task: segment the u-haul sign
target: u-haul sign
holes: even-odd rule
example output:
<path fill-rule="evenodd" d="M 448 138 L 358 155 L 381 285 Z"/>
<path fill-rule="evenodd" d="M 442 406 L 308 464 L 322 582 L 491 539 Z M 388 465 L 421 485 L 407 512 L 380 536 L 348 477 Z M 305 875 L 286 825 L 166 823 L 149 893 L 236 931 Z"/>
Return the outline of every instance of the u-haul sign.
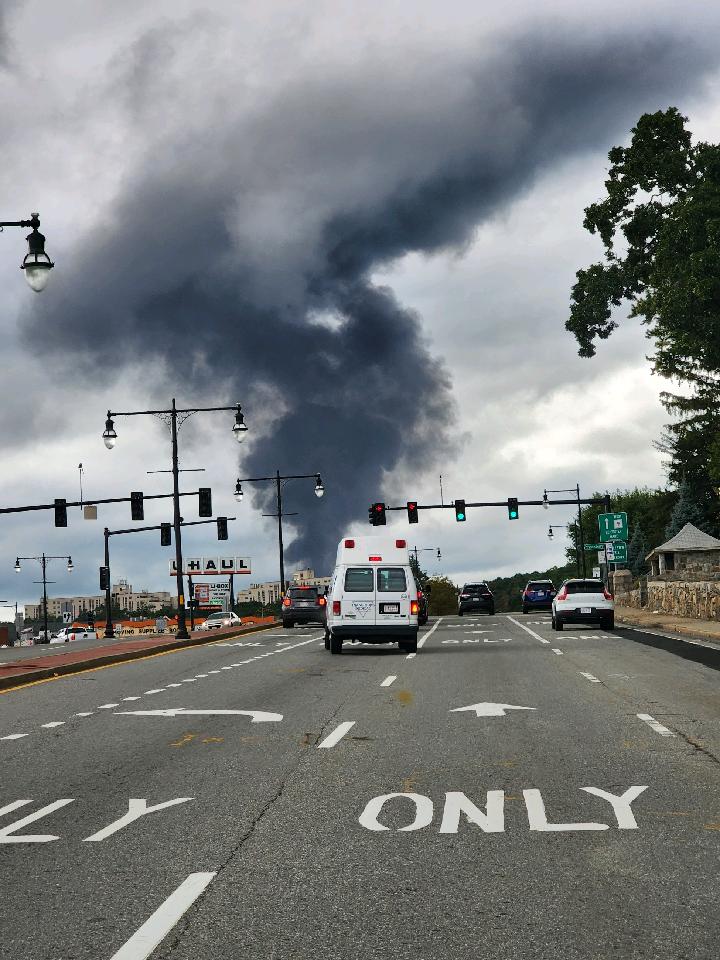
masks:
<path fill-rule="evenodd" d="M 240 574 L 251 574 L 251 559 L 238 557 L 189 557 L 184 559 L 184 567 L 182 573 L 186 575 L 198 576 Z M 177 572 L 176 564 L 174 560 L 169 563 L 169 571 L 171 576 L 176 576 Z"/>

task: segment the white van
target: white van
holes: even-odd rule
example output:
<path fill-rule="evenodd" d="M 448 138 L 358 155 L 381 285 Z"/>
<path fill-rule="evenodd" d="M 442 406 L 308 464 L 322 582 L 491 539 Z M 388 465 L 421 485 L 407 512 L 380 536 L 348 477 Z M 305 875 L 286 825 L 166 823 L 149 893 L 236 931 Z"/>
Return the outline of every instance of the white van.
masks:
<path fill-rule="evenodd" d="M 418 610 L 417 589 L 410 566 L 406 540 L 385 535 L 348 537 L 341 540 L 338 547 L 336 564 L 327 598 L 327 615 L 325 645 L 333 654 L 341 654 L 344 641 L 372 643 L 386 643 L 397 642 L 402 651 L 417 652 Z"/>

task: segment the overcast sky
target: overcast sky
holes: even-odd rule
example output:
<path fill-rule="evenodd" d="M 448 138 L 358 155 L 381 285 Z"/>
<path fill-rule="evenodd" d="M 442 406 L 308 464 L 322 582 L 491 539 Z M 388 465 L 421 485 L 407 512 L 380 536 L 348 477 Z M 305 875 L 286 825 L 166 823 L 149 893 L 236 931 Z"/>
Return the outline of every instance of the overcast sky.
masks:
<path fill-rule="evenodd" d="M 236 476 L 321 472 L 328 494 L 316 501 L 310 481 L 294 481 L 285 488 L 285 509 L 300 514 L 286 533 L 289 572 L 305 561 L 326 575 L 337 539 L 351 530 L 367 532 L 367 507 L 372 500 L 437 502 L 442 473 L 446 499 L 538 498 L 545 488 L 609 489 L 665 483 L 662 463 L 652 445 L 666 418 L 657 397 L 664 384 L 649 375 L 648 344 L 636 323 L 627 320 L 592 360 L 582 360 L 564 327 L 575 271 L 601 257 L 600 242 L 582 231 L 583 208 L 601 195 L 609 147 L 623 142 L 641 113 L 677 105 L 698 137 L 716 140 L 720 101 L 717 15 L 707 3 L 621 2 L 424 2 L 420 0 L 277 2 L 166 0 L 99 4 L 93 0 L 6 0 L 0 10 L 3 153 L 1 218 L 21 219 L 38 209 L 55 269 L 42 296 L 29 291 L 18 269 L 24 245 L 22 232 L 8 228 L 0 238 L 2 377 L 0 502 L 7 506 L 76 498 L 81 461 L 87 497 L 168 491 L 168 477 L 144 472 L 169 467 L 169 432 L 154 418 L 117 419 L 118 445 L 109 453 L 100 441 L 106 411 L 166 406 L 174 395 L 182 406 L 242 403 L 250 432 L 242 449 L 231 439 L 232 414 L 196 414 L 181 429 L 182 465 L 207 469 L 183 478 L 183 489 L 212 486 L 215 513 L 238 517 L 223 548 L 201 528 L 186 531 L 186 555 L 250 555 L 254 581 L 278 578 L 272 503 L 259 489 L 237 506 L 232 496 Z M 459 581 L 540 568 L 564 561 L 563 536 L 547 541 L 547 522 L 566 524 L 572 511 L 524 509 L 512 524 L 503 510 L 472 510 L 463 526 L 448 512 L 423 513 L 416 528 L 394 513 L 388 528 L 421 547 L 442 547 L 441 563 L 428 551 L 428 569 Z M 0 600 L 35 600 L 39 565 L 12 572 L 16 555 L 71 554 L 76 568 L 70 577 L 61 561 L 52 565 L 52 595 L 96 592 L 104 526 L 129 527 L 129 507 L 101 508 L 97 523 L 72 512 L 68 529 L 54 529 L 51 513 L 2 516 L 0 527 Z M 113 540 L 112 574 L 140 588 L 171 589 L 167 551 L 152 532 Z M 172 518 L 167 505 L 146 507 L 149 524 Z M 188 499 L 183 516 L 198 518 Z"/>

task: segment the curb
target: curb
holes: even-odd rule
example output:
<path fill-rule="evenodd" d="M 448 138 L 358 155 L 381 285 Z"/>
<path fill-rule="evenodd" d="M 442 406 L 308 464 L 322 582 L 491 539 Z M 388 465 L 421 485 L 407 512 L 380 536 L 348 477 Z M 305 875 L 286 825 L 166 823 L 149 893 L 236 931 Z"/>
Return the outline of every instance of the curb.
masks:
<path fill-rule="evenodd" d="M 720 646 L 712 645 L 712 641 L 703 641 L 700 635 L 696 635 L 696 639 L 679 637 L 674 637 L 664 633 L 647 632 L 657 629 L 668 629 L 659 624 L 644 626 L 620 619 L 616 624 L 616 631 L 623 630 L 626 634 L 631 633 L 627 638 L 634 642 L 660 649 L 694 662 L 700 663 L 713 669 L 720 670 Z"/>
<path fill-rule="evenodd" d="M 0 677 L 0 691 L 17 688 L 37 682 L 82 672 L 99 667 L 141 659 L 160 653 L 175 651 L 222 641 L 271 629 L 276 629 L 278 623 L 255 625 L 218 637 L 212 632 L 208 631 L 209 637 L 192 637 L 187 640 L 178 640 L 137 650 L 118 652 L 62 665 L 54 668 L 49 667 L 11 676 Z"/>

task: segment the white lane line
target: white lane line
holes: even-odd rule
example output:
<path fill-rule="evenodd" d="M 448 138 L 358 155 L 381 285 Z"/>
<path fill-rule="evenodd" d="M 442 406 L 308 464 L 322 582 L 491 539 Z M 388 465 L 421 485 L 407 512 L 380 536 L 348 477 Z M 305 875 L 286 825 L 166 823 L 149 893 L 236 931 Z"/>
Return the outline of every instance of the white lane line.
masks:
<path fill-rule="evenodd" d="M 533 637 L 541 642 L 541 643 L 549 645 L 550 641 L 545 639 L 525 625 L 512 617 L 508 615 L 507 619 L 511 622 L 520 627 Z"/>
<path fill-rule="evenodd" d="M 196 678 L 186 678 L 188 679 L 184 679 L 180 682 L 183 683 L 196 682 L 195 679 Z M 222 668 L 225 669 L 227 668 Z"/>
<path fill-rule="evenodd" d="M 41 725 L 42 728 L 54 728 L 65 724 L 65 721 L 55 721 L 53 722 L 49 722 Z"/>
<path fill-rule="evenodd" d="M 167 684 L 168 689 L 169 688 L 176 688 L 181 686 L 181 684 L 179 683 L 171 683 Z"/>
<path fill-rule="evenodd" d="M 230 666 L 225 666 L 221 667 L 221 670 L 229 670 L 234 669 Z"/>
<path fill-rule="evenodd" d="M 140 696 L 128 696 L 123 698 L 123 702 L 128 701 L 135 701 L 140 699 Z"/>
<path fill-rule="evenodd" d="M 183 882 L 161 905 L 119 950 L 109 960 L 146 960 L 216 876 L 216 872 L 192 873 Z"/>
<path fill-rule="evenodd" d="M 155 694 L 159 692 L 163 692 L 166 688 L 156 688 L 158 689 L 153 689 L 146 691 L 145 690 L 145 695 L 150 695 Z"/>
<path fill-rule="evenodd" d="M 196 675 L 196 678 L 205 678 L 209 675 L 206 673 L 202 673 L 204 674 L 200 674 Z"/>
<path fill-rule="evenodd" d="M 552 652 L 557 655 L 563 655 L 563 651 L 557 648 L 552 648 Z"/>
<path fill-rule="evenodd" d="M 209 675 L 212 674 L 218 674 L 220 671 L 216 669 L 209 671 Z"/>
<path fill-rule="evenodd" d="M 397 679 L 397 675 L 390 675 L 384 679 L 380 685 L 382 687 L 388 687 Z"/>
<path fill-rule="evenodd" d="M 318 748 L 329 749 L 338 743 L 348 732 L 351 728 L 355 725 L 356 721 L 348 721 L 342 723 L 318 745 Z"/>
<path fill-rule="evenodd" d="M 0 737 L 0 740 L 16 740 L 27 736 L 30 734 L 22 733 L 16 733 L 7 735 Z"/>
<path fill-rule="evenodd" d="M 73 715 L 76 717 L 86 717 L 91 716 L 94 714 L 91 712 L 80 712 Z"/>
<path fill-rule="evenodd" d="M 601 681 L 590 673 L 584 672 L 581 671 L 581 675 L 585 677 L 588 681 L 595 683 L 600 683 Z"/>
<path fill-rule="evenodd" d="M 120 704 L 116 703 L 108 703 L 106 704 L 101 705 L 96 709 L 111 709 L 115 708 Z"/>
<path fill-rule="evenodd" d="M 647 724 L 656 732 L 663 736 L 668 736 L 672 737 L 676 735 L 669 729 L 660 723 L 648 714 L 637 714 L 636 716 Z"/>
<path fill-rule="evenodd" d="M 414 652 L 409 654 L 406 656 L 406 659 L 412 659 L 416 657 L 418 655 Z"/>
<path fill-rule="evenodd" d="M 426 642 L 429 638 L 441 624 L 444 618 L 440 617 L 429 631 L 426 632 L 418 642 L 418 648 L 423 647 Z"/>

